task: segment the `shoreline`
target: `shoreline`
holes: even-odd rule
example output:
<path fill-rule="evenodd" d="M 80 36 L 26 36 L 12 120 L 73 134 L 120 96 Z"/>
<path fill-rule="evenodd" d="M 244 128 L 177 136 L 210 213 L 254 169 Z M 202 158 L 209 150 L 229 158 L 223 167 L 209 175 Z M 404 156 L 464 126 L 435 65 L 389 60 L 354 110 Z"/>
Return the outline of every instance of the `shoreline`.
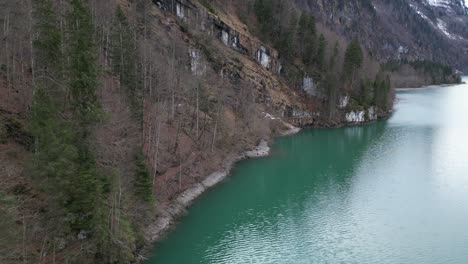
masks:
<path fill-rule="evenodd" d="M 455 86 L 459 85 L 466 84 L 465 82 L 460 82 L 462 83 L 443 84 L 437 85 L 430 85 L 418 87 L 409 87 L 399 88 L 395 88 L 395 91 L 406 91 L 417 90 L 421 89 L 422 90 L 431 89 L 448 87 Z"/>
<path fill-rule="evenodd" d="M 227 159 L 219 170 L 210 174 L 200 182 L 195 184 L 190 188 L 184 191 L 171 202 L 167 207 L 160 210 L 159 215 L 153 223 L 149 225 L 145 233 L 145 239 L 147 243 L 137 255 L 137 263 L 147 260 L 149 255 L 155 244 L 160 241 L 174 229 L 181 218 L 187 214 L 187 210 L 204 193 L 222 182 L 232 174 L 230 174 L 236 163 L 243 160 L 260 158 L 269 156 L 271 150 L 267 140 L 262 139 L 257 146 L 250 150 L 244 151 L 237 155 Z M 388 119 L 394 111 L 390 111 L 384 115 L 379 116 L 377 119 L 360 123 L 347 123 L 333 124 L 305 127 L 306 128 L 338 128 L 354 126 L 362 126 Z M 280 137 L 291 136 L 300 132 L 304 128 L 296 127 L 289 123 L 282 121 L 288 130 L 283 131 L 273 138 Z"/>
<path fill-rule="evenodd" d="M 182 217 L 187 214 L 187 209 L 203 194 L 223 181 L 230 176 L 230 174 L 236 163 L 243 160 L 260 158 L 269 156 L 271 150 L 266 139 L 262 139 L 255 148 L 243 152 L 226 160 L 222 168 L 217 171 L 210 174 L 200 182 L 195 184 L 190 188 L 181 193 L 168 207 L 161 210 L 155 222 L 149 226 L 145 233 L 145 237 L 147 244 L 137 256 L 138 264 L 147 259 L 146 257 L 148 254 L 150 249 L 152 249 L 155 243 L 162 240 L 177 224 Z M 301 131 L 302 129 L 285 122 L 283 122 L 288 129 L 279 134 L 279 137 L 294 135 Z"/>

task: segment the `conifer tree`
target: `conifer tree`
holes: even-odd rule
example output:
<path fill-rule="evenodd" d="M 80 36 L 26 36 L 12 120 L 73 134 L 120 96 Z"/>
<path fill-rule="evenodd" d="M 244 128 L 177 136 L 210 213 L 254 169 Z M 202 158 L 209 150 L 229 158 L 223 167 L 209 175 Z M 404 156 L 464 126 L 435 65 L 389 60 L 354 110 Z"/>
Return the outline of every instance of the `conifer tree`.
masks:
<path fill-rule="evenodd" d="M 363 53 L 359 42 L 357 38 L 356 38 L 349 44 L 345 53 L 344 65 L 343 70 L 343 74 L 345 79 L 350 79 L 350 78 L 354 79 L 354 76 L 357 70 L 362 66 L 363 60 Z"/>
<path fill-rule="evenodd" d="M 318 46 L 316 59 L 317 67 L 321 70 L 325 70 L 324 68 L 325 64 L 325 60 L 326 44 L 327 46 L 325 38 L 323 34 L 321 34 L 318 41 Z"/>
<path fill-rule="evenodd" d="M 336 76 L 334 72 L 332 71 L 328 71 L 325 75 L 324 84 L 325 90 L 328 100 L 328 112 L 330 118 L 334 113 L 335 108 L 338 95 L 338 85 Z"/>
<path fill-rule="evenodd" d="M 139 198 L 146 202 L 152 202 L 153 200 L 153 194 L 152 190 L 153 186 L 152 183 L 152 179 L 146 165 L 144 157 L 142 153 L 141 153 L 136 157 L 137 171 L 136 180 L 135 185 L 136 193 Z"/>
<path fill-rule="evenodd" d="M 71 4 L 72 10 L 69 16 L 70 34 L 70 46 L 69 51 L 70 63 L 69 67 L 70 81 L 70 89 L 72 105 L 75 116 L 84 128 L 98 119 L 100 112 L 100 108 L 96 92 L 98 85 L 98 75 L 97 56 L 93 36 L 94 29 L 91 14 L 89 8 L 84 4 L 82 0 L 72 0 Z"/>
<path fill-rule="evenodd" d="M 292 14 L 289 20 L 289 24 L 285 26 L 283 26 L 279 36 L 279 38 L 277 38 L 276 45 L 275 45 L 282 56 L 283 60 L 291 60 L 296 54 L 295 55 L 296 51 L 295 52 L 296 47 L 295 40 L 296 36 L 297 18 L 294 13 Z"/>
<path fill-rule="evenodd" d="M 254 11 L 258 21 L 260 25 L 261 31 L 264 36 L 266 36 L 270 35 L 273 27 L 272 28 L 273 16 L 273 5 L 272 0 L 255 0 L 254 5 Z"/>
<path fill-rule="evenodd" d="M 57 18 L 51 0 L 36 1 L 34 3 L 34 14 L 37 36 L 33 43 L 33 51 L 37 76 L 30 119 L 30 130 L 35 139 L 34 154 L 31 165 L 33 176 L 49 194 L 50 202 L 57 214 L 64 213 L 63 206 L 69 199 L 67 188 L 69 181 L 77 171 L 78 151 L 73 142 L 72 128 L 59 116 L 62 111 L 61 102 L 64 88 L 60 86 L 62 68 L 61 37 Z"/>
<path fill-rule="evenodd" d="M 33 42 L 33 55 L 35 59 L 35 71 L 38 75 L 40 84 L 41 83 L 47 82 L 46 85 L 54 85 L 59 81 L 57 79 L 62 70 L 62 61 L 63 55 L 61 51 L 62 39 L 61 32 L 58 23 L 57 15 L 54 11 L 54 7 L 51 0 L 34 0 L 35 31 L 38 33 L 36 38 Z M 52 78 L 56 83 L 50 81 Z"/>
<path fill-rule="evenodd" d="M 339 46 L 338 42 L 335 42 L 335 43 L 332 54 L 330 57 L 328 65 L 328 68 L 333 71 L 336 65 L 336 61 L 339 53 Z"/>
<path fill-rule="evenodd" d="M 52 202 L 61 205 L 65 204 L 69 199 L 68 186 L 70 181 L 76 174 L 78 170 L 77 161 L 78 163 L 78 150 L 73 144 L 73 135 L 71 130 L 67 123 L 61 120 L 59 116 L 58 106 L 51 99 L 44 88 L 40 87 L 35 94 L 31 112 L 31 116 L 30 129 L 35 138 L 35 151 L 33 161 L 34 178 L 40 181 L 44 189 L 51 194 Z"/>
<path fill-rule="evenodd" d="M 384 75 L 381 71 L 380 73 L 378 73 L 374 82 L 373 92 L 374 96 L 373 100 L 374 104 L 380 108 L 384 111 L 388 109 L 388 100 L 391 86 L 389 77 Z"/>
<path fill-rule="evenodd" d="M 101 197 L 102 187 L 102 181 L 97 172 L 96 168 L 95 159 L 89 147 L 89 132 L 92 124 L 99 120 L 100 112 L 100 106 L 98 100 L 96 91 L 98 87 L 98 73 L 97 58 L 93 35 L 94 26 L 89 8 L 82 0 L 72 0 L 71 5 L 69 37 L 70 45 L 69 51 L 70 65 L 69 63 L 71 103 L 75 122 L 74 132 L 75 136 L 74 142 L 78 150 L 78 160 L 79 166 L 78 171 L 74 177 L 70 179 L 69 190 L 70 198 L 66 206 L 70 216 L 70 221 L 73 229 L 80 230 L 95 231 L 102 224 L 101 209 L 99 201 Z"/>
<path fill-rule="evenodd" d="M 371 106 L 373 102 L 374 94 L 375 83 L 370 80 L 366 79 L 360 81 L 360 90 L 359 97 L 360 105 L 361 105 L 365 108 L 367 108 Z"/>
<path fill-rule="evenodd" d="M 304 63 L 308 66 L 312 63 L 316 54 L 317 44 L 316 28 L 315 21 L 315 17 L 302 13 L 299 20 L 298 33 L 298 43 L 301 56 Z"/>

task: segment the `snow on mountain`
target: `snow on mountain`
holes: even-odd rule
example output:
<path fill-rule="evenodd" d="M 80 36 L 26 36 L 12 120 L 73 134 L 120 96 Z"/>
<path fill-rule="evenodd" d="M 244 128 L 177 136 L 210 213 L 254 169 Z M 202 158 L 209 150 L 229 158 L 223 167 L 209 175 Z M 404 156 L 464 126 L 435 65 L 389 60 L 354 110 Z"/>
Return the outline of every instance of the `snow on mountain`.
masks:
<path fill-rule="evenodd" d="M 427 4 L 431 6 L 438 7 L 442 7 L 449 8 L 453 6 L 453 5 L 457 6 L 457 5 L 461 7 L 468 8 L 468 2 L 465 0 L 426 0 Z"/>
<path fill-rule="evenodd" d="M 331 25 L 349 39 L 359 36 L 363 46 L 372 52 L 375 57 L 380 60 L 403 59 L 411 61 L 422 60 L 443 62 L 468 72 L 468 29 L 467 0 L 371 0 L 373 11 L 368 7 L 364 10 L 360 4 L 365 1 L 359 0 L 292 0 L 301 4 L 301 8 L 308 10 L 320 21 L 325 24 Z M 344 3 L 341 7 L 338 3 Z M 368 10 L 371 14 L 366 14 Z"/>
<path fill-rule="evenodd" d="M 460 36 L 451 32 L 450 33 L 449 24 L 453 24 L 453 21 L 449 21 L 458 13 L 459 14 L 460 7 L 464 9 L 465 7 L 465 2 L 462 0 L 461 2 L 452 0 L 428 0 L 424 3 L 426 4 L 426 9 L 424 6 L 420 6 L 417 1 L 409 2 L 409 6 L 430 25 L 441 33 L 446 37 L 452 40 L 460 40 L 464 38 Z M 428 11 L 427 6 L 430 9 L 438 9 L 443 8 L 445 15 L 436 18 L 432 15 L 432 19 L 431 20 L 425 12 L 429 12 Z M 455 18 L 459 21 L 460 21 L 460 18 Z"/>
<path fill-rule="evenodd" d="M 427 0 L 427 3 L 432 6 L 445 6 L 449 5 L 450 0 Z"/>

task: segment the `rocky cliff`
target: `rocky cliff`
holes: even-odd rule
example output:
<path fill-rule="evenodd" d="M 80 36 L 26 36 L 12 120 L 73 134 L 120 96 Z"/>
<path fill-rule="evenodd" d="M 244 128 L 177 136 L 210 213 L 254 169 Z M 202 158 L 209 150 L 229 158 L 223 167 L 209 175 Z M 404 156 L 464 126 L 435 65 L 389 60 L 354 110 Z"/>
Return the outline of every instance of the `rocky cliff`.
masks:
<path fill-rule="evenodd" d="M 440 62 L 450 65 L 461 71 L 466 71 L 468 63 L 468 39 L 466 28 L 468 22 L 467 9 L 464 1 L 456 0 L 395 0 L 351 1 L 319 1 L 297 0 L 298 5 L 312 13 L 326 25 L 341 33 L 349 39 L 358 34 L 362 42 L 372 53 L 375 58 L 382 62 L 399 59 Z"/>

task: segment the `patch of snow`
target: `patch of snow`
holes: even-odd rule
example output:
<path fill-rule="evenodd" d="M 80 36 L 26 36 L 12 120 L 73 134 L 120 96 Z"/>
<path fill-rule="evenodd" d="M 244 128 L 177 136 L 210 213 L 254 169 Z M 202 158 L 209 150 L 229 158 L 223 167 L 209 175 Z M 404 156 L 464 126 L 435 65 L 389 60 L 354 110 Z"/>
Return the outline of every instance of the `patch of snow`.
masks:
<path fill-rule="evenodd" d="M 446 22 L 445 22 L 439 18 L 437 20 L 437 24 L 435 24 L 422 12 L 419 9 L 416 5 L 410 3 L 410 7 L 418 14 L 436 29 L 440 30 L 443 34 L 449 38 L 454 40 L 459 39 L 463 39 L 462 37 L 452 34 L 448 31 Z M 427 0 L 427 4 L 432 5 L 430 6 L 444 7 L 448 8 L 449 6 L 449 0 Z M 465 6 L 465 2 L 462 0 L 462 6 Z"/>
<path fill-rule="evenodd" d="M 453 39 L 457 39 L 457 37 L 448 32 L 447 28 L 447 24 L 442 20 L 438 18 L 437 21 L 437 25 L 438 29 L 444 33 L 448 38 Z"/>
<path fill-rule="evenodd" d="M 418 7 L 412 4 L 409 4 L 412 9 L 419 15 L 424 19 L 428 21 L 428 22 L 432 24 L 431 20 L 423 13 L 420 11 Z"/>
<path fill-rule="evenodd" d="M 426 0 L 426 4 L 427 4 L 434 7 L 440 7 L 445 8 L 449 11 L 453 12 L 454 10 L 451 8 L 454 6 L 458 5 L 463 9 L 465 10 L 465 14 L 468 8 L 468 4 L 466 0 Z"/>
<path fill-rule="evenodd" d="M 448 0 L 427 0 L 427 3 L 432 6 L 442 7 L 446 7 L 448 6 L 450 1 Z"/>

